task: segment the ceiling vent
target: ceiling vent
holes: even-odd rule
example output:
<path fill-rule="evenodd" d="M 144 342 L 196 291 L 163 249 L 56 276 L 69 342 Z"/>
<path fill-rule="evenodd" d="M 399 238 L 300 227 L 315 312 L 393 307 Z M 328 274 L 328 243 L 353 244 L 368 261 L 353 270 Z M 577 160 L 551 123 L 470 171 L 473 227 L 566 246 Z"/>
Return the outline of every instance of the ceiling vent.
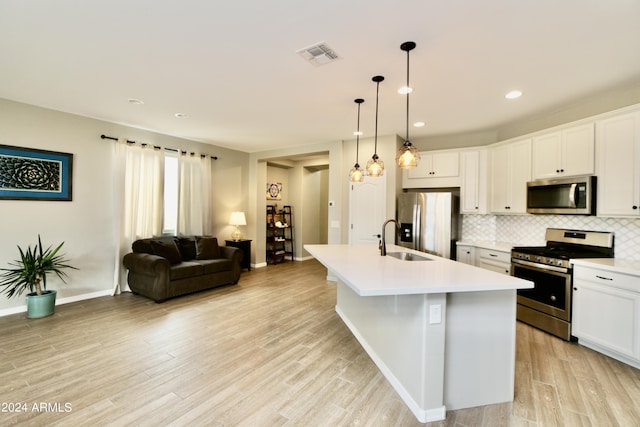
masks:
<path fill-rule="evenodd" d="M 298 54 L 307 61 L 316 66 L 323 65 L 340 59 L 337 53 L 324 42 L 321 42 L 296 51 Z"/>

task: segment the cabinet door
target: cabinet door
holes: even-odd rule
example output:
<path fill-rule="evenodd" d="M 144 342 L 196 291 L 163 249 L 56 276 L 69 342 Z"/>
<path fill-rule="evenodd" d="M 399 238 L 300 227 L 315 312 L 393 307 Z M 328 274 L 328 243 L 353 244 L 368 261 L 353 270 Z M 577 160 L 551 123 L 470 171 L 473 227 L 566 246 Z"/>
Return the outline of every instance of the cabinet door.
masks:
<path fill-rule="evenodd" d="M 509 213 L 526 213 L 527 182 L 531 180 L 531 139 L 525 139 L 511 144 L 510 157 L 511 168 L 510 175 L 511 184 L 510 195 Z"/>
<path fill-rule="evenodd" d="M 481 159 L 481 155 L 480 151 L 468 151 L 461 154 L 462 171 L 461 190 L 461 213 L 483 213 L 483 207 L 484 203 L 481 202 L 481 169 L 480 165 Z"/>
<path fill-rule="evenodd" d="M 471 265 L 475 265 L 475 247 L 471 246 L 462 245 L 457 247 L 457 261 L 467 264 Z"/>
<path fill-rule="evenodd" d="M 491 159 L 491 210 L 495 213 L 526 213 L 526 184 L 531 178 L 531 138 L 522 140 L 492 148 Z"/>
<path fill-rule="evenodd" d="M 617 353 L 636 359 L 640 358 L 640 352 L 638 340 L 639 334 L 638 326 L 640 309 L 640 294 L 628 291 L 590 283 L 583 281 L 575 281 L 573 297 L 573 319 L 572 334 L 582 340 L 588 341 Z"/>
<path fill-rule="evenodd" d="M 420 154 L 421 158 L 416 167 L 407 170 L 407 179 L 414 179 L 427 178 L 432 177 L 433 165 L 433 155 L 422 152 Z"/>
<path fill-rule="evenodd" d="M 535 137 L 532 142 L 532 174 L 534 179 L 544 179 L 555 178 L 562 175 L 561 151 L 562 132 L 555 132 Z"/>
<path fill-rule="evenodd" d="M 595 151 L 594 126 L 593 122 L 585 125 L 576 126 L 562 130 L 561 161 L 560 169 L 562 176 L 590 175 L 595 173 L 594 157 Z"/>
<path fill-rule="evenodd" d="M 459 152 L 436 153 L 428 153 L 422 152 L 420 153 L 421 159 L 416 167 L 408 170 L 407 175 L 408 179 L 425 178 L 438 178 L 455 177 L 459 176 Z"/>
<path fill-rule="evenodd" d="M 509 172 L 510 168 L 509 161 L 509 146 L 503 145 L 492 149 L 490 153 L 490 162 L 491 166 L 490 173 L 490 208 L 492 212 L 499 213 L 504 213 L 508 212 L 510 201 L 510 183 Z"/>
<path fill-rule="evenodd" d="M 455 177 L 459 176 L 459 152 L 450 152 L 448 153 L 438 153 L 433 155 L 432 165 L 433 173 L 433 177 Z"/>
<path fill-rule="evenodd" d="M 532 179 L 545 179 L 594 174 L 594 123 L 587 124 L 570 127 L 557 132 L 541 135 L 533 138 L 532 147 Z"/>
<path fill-rule="evenodd" d="M 605 216 L 639 216 L 640 196 L 639 192 L 640 174 L 639 155 L 638 151 L 640 146 L 640 113 L 631 113 L 614 117 L 597 122 L 598 180 L 598 215 Z"/>

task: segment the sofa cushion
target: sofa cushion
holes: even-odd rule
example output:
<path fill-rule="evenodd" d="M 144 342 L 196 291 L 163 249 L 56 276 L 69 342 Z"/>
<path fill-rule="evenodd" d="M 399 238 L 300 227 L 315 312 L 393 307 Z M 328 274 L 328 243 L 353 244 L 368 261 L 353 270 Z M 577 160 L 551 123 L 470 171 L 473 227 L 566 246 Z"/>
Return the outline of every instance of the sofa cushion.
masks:
<path fill-rule="evenodd" d="M 217 259 L 203 260 L 197 261 L 203 266 L 204 274 L 218 273 L 219 272 L 228 271 L 232 269 L 232 264 L 230 260 L 225 258 L 221 258 Z"/>
<path fill-rule="evenodd" d="M 160 256 L 168 260 L 170 264 L 177 264 L 183 261 L 179 250 L 175 240 L 173 239 L 159 239 L 157 240 L 151 240 L 150 244 L 154 255 Z"/>
<path fill-rule="evenodd" d="M 132 251 L 137 253 L 141 253 L 154 254 L 153 249 L 151 246 L 151 240 L 153 239 L 140 239 L 135 241 L 134 241 L 132 245 Z"/>
<path fill-rule="evenodd" d="M 220 258 L 221 254 L 216 237 L 203 237 L 197 236 L 196 241 L 197 252 L 196 259 L 198 260 L 215 259 Z"/>
<path fill-rule="evenodd" d="M 199 276 L 204 274 L 204 267 L 202 264 L 195 261 L 186 261 L 179 264 L 172 265 L 170 269 L 170 281 L 176 280 Z"/>
<path fill-rule="evenodd" d="M 190 236 L 192 237 L 181 237 L 178 239 L 180 252 L 182 257 L 182 261 L 188 261 L 196 259 L 197 254 L 196 241 L 196 237 Z"/>

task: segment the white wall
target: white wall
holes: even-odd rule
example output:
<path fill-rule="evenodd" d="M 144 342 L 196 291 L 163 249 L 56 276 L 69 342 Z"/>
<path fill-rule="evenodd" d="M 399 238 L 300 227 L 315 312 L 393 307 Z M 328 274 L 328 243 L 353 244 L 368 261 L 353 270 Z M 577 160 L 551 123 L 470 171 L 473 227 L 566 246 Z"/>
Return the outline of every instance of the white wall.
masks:
<path fill-rule="evenodd" d="M 248 170 L 248 154 L 115 124 L 0 99 L 0 144 L 73 153 L 73 202 L 0 200 L 0 266 L 4 267 L 19 256 L 16 245 L 23 247 L 37 243 L 38 233 L 42 236 L 43 244 L 56 244 L 64 240 L 64 252 L 78 270 L 70 270 L 66 287 L 52 276 L 48 288 L 58 290 L 60 299 L 75 299 L 111 293 L 113 281 L 115 241 L 114 236 L 112 177 L 112 155 L 114 142 L 99 138 L 103 134 L 168 147 L 192 150 L 219 156 L 213 167 L 215 181 L 225 183 L 217 188 L 214 198 L 214 234 L 231 232 L 232 227 L 227 224 L 230 212 L 234 210 L 245 210 L 248 202 L 246 190 Z M 9 299 L 0 297 L 0 314 L 18 311 L 25 305 L 24 296 Z"/>

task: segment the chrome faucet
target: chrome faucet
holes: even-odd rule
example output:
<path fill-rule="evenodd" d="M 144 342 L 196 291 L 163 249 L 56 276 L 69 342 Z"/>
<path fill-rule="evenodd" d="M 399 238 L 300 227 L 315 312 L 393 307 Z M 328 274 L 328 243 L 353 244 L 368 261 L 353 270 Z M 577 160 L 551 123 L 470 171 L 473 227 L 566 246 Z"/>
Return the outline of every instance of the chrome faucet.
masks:
<path fill-rule="evenodd" d="M 397 234 L 400 229 L 400 225 L 397 220 L 393 219 L 388 219 L 383 223 L 382 228 L 382 235 L 381 252 L 381 256 L 386 256 L 387 252 L 386 252 L 385 231 L 386 225 L 391 222 L 395 223 L 396 227 L 396 232 Z"/>

